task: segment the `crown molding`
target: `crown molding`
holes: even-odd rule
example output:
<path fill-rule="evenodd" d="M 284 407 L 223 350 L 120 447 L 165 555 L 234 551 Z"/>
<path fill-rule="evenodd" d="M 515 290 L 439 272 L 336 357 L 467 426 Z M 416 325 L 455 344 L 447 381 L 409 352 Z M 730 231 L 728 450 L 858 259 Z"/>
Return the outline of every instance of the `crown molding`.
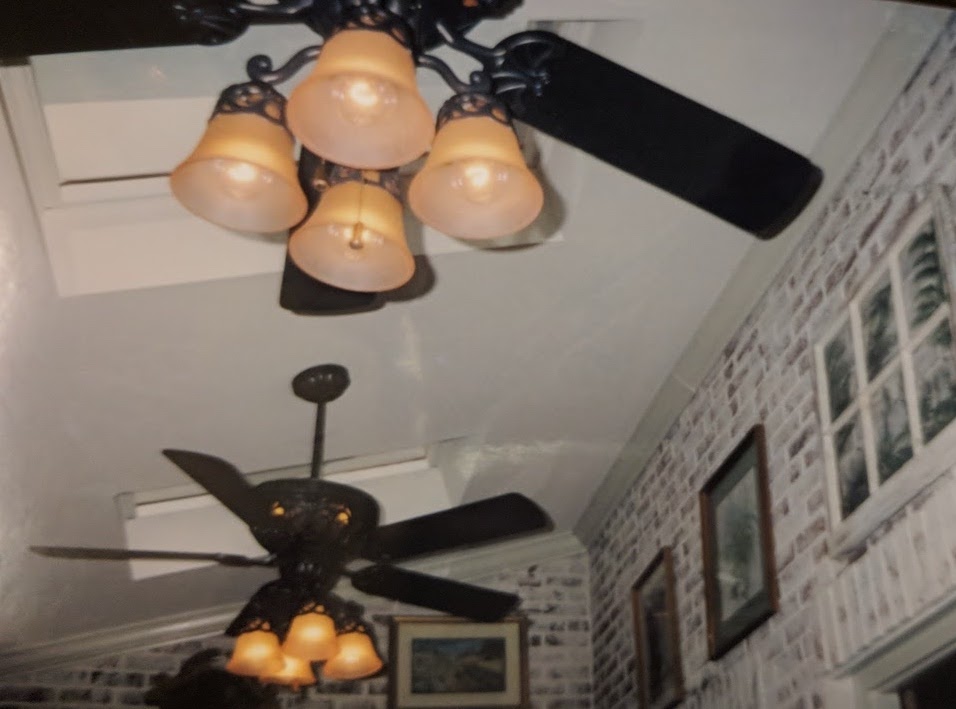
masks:
<path fill-rule="evenodd" d="M 220 635 L 242 607 L 243 603 L 233 603 L 100 630 L 47 642 L 23 646 L 0 654 L 0 677 L 52 667 L 83 663 L 92 659 L 188 640 L 203 639 Z M 404 567 L 461 581 L 472 582 L 497 574 L 504 570 L 536 565 L 546 561 L 584 553 L 586 549 L 571 532 L 555 532 L 548 534 L 430 558 L 404 565 Z M 339 592 L 343 597 L 361 600 L 369 598 L 347 587 Z"/>
<path fill-rule="evenodd" d="M 906 6 L 899 7 L 844 100 L 810 155 L 811 160 L 824 169 L 825 179 L 821 189 L 801 215 L 779 236 L 772 241 L 754 243 L 709 312 L 668 378 L 664 382 L 575 527 L 578 537 L 587 545 L 596 540 L 608 515 L 640 476 L 661 441 L 688 403 L 726 345 L 784 265 L 819 211 L 848 173 L 856 158 L 883 120 L 894 101 L 904 90 L 949 19 L 951 13 L 936 8 Z"/>

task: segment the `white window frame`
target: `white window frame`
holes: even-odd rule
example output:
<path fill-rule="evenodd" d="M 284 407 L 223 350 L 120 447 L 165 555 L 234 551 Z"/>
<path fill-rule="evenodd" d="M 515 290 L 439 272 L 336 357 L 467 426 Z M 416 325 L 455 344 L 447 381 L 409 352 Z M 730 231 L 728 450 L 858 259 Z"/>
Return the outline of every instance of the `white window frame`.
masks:
<path fill-rule="evenodd" d="M 956 426 L 951 422 L 927 444 L 923 442 L 912 357 L 912 353 L 941 322 L 948 320 L 956 343 L 956 301 L 953 296 L 956 289 L 956 237 L 950 195 L 938 185 L 899 226 L 893 242 L 814 349 L 818 398 L 827 482 L 831 554 L 840 557 L 852 555 L 878 527 L 951 466 L 956 456 Z M 910 334 L 900 275 L 899 255 L 930 217 L 935 220 L 937 241 L 948 288 L 948 300 Z M 877 393 L 901 368 L 913 453 L 911 458 L 880 485 L 876 455 L 877 447 L 871 413 L 871 394 Z M 899 349 L 873 381 L 867 381 L 864 343 L 860 310 L 863 301 L 889 270 Z M 857 414 L 860 418 L 869 487 L 869 497 L 846 517 L 842 516 L 841 495 L 833 442 L 834 434 Z M 824 355 L 825 347 L 850 322 L 856 385 L 853 401 L 832 421 Z M 892 209 L 888 209 L 887 222 L 897 229 Z"/>

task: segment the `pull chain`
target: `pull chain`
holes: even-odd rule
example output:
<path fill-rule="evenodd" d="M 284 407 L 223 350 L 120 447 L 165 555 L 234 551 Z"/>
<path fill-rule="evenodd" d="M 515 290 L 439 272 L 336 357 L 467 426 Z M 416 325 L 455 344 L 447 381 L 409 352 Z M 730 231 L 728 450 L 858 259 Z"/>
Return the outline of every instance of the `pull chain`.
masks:
<path fill-rule="evenodd" d="M 364 194 L 366 182 L 364 171 L 361 178 L 358 206 L 358 219 L 354 226 L 351 238 L 349 242 L 349 247 L 354 250 L 360 250 L 364 248 L 364 235 L 365 227 L 362 222 L 362 218 L 364 203 Z"/>

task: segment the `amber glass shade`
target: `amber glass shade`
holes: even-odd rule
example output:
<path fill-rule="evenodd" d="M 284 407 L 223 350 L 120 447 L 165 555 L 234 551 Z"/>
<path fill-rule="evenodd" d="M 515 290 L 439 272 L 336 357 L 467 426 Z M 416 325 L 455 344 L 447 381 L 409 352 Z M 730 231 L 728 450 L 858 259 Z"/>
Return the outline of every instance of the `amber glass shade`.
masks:
<path fill-rule="evenodd" d="M 401 203 L 384 188 L 351 180 L 329 188 L 322 197 L 314 213 L 289 239 L 289 254 L 298 267 L 314 278 L 340 288 L 362 292 L 380 292 L 394 289 L 406 283 L 414 273 L 415 263 L 405 238 Z"/>
<path fill-rule="evenodd" d="M 321 612 L 308 612 L 294 618 L 281 650 L 288 656 L 293 656 L 303 660 L 314 662 L 324 661 L 335 655 L 338 649 L 335 625 L 331 617 Z"/>
<path fill-rule="evenodd" d="M 529 225 L 537 218 L 543 206 L 543 191 L 538 181 L 526 166 L 514 131 L 508 126 L 490 117 L 466 117 L 449 121 L 440 129 L 425 165 L 412 181 L 408 196 L 410 208 L 421 221 L 450 236 L 465 239 L 488 239 L 511 235 Z"/>
<path fill-rule="evenodd" d="M 173 194 L 189 211 L 215 224 L 239 231 L 263 233 L 279 232 L 292 227 L 306 215 L 307 200 L 299 185 L 293 153 L 294 141 L 285 129 L 267 119 L 252 113 L 218 114 L 210 121 L 203 137 L 193 153 L 173 171 L 170 180 Z"/>
<path fill-rule="evenodd" d="M 414 61 L 410 51 L 386 32 L 371 30 L 344 30 L 332 36 L 323 47 L 312 74 L 292 92 L 288 105 L 288 123 L 295 136 L 312 152 L 334 163 L 362 169 L 383 169 L 396 167 L 416 159 L 427 150 L 434 136 L 433 118 L 417 87 Z"/>
<path fill-rule="evenodd" d="M 384 664 L 377 653 L 369 636 L 363 632 L 357 631 L 340 634 L 338 639 L 339 643 L 338 653 L 325 663 L 322 670 L 322 676 L 327 679 L 336 680 L 354 680 L 370 676 L 378 672 Z"/>
<path fill-rule="evenodd" d="M 226 666 L 226 670 L 237 675 L 258 677 L 281 670 L 284 665 L 284 659 L 277 636 L 272 632 L 264 630 L 256 630 L 241 634 L 237 639 L 230 659 Z"/>
<path fill-rule="evenodd" d="M 296 688 L 314 685 L 317 680 L 308 661 L 293 656 L 285 655 L 283 659 L 284 663 L 278 671 L 264 673 L 259 677 L 261 681 L 289 686 Z"/>

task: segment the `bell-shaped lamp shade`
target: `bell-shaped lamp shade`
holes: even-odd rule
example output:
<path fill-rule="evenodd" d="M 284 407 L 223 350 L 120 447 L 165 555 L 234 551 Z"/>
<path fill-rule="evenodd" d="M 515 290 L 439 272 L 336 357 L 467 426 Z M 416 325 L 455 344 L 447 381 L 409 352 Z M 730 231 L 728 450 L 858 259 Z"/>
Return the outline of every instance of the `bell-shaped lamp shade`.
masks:
<path fill-rule="evenodd" d="M 278 671 L 270 672 L 260 675 L 259 679 L 264 682 L 291 686 L 297 688 L 314 685 L 317 681 L 309 661 L 287 655 L 283 657 L 284 663 Z"/>
<path fill-rule="evenodd" d="M 343 289 L 361 292 L 380 292 L 395 289 L 407 282 L 414 273 L 415 263 L 405 238 L 401 203 L 384 188 L 355 180 L 334 185 L 325 192 L 311 217 L 290 238 L 288 248 L 290 256 L 297 266 L 313 278 Z"/>
<path fill-rule="evenodd" d="M 288 656 L 292 656 L 310 662 L 322 662 L 335 655 L 338 649 L 338 643 L 333 619 L 324 613 L 320 612 L 308 612 L 294 617 L 281 650 Z"/>
<path fill-rule="evenodd" d="M 465 239 L 490 239 L 514 234 L 532 223 L 543 208 L 543 191 L 539 182 L 527 167 L 514 132 L 510 126 L 485 115 L 450 120 L 440 128 L 426 163 L 410 184 L 408 198 L 411 209 L 422 222 L 450 236 Z"/>
<path fill-rule="evenodd" d="M 359 631 L 353 631 L 339 635 L 339 649 L 336 655 L 327 661 L 322 668 L 322 676 L 327 679 L 334 680 L 355 680 L 370 676 L 378 672 L 383 667 L 383 662 L 376 651 L 371 639 L 366 633 Z"/>
<path fill-rule="evenodd" d="M 416 159 L 427 150 L 434 136 L 434 124 L 430 112 L 417 87 L 414 61 L 410 51 L 386 32 L 374 30 L 343 30 L 332 36 L 324 45 L 312 74 L 292 92 L 288 105 L 287 118 L 291 131 L 310 151 L 334 163 L 362 169 L 383 169 L 396 167 Z"/>
<path fill-rule="evenodd" d="M 297 179 L 297 168 L 293 156 L 294 140 L 282 126 L 253 113 L 217 114 L 212 118 L 202 139 L 191 155 L 173 171 L 170 180 L 173 194 L 188 210 L 212 223 L 238 231 L 262 233 L 278 232 L 292 227 L 306 215 L 307 201 Z"/>
<path fill-rule="evenodd" d="M 226 670 L 237 675 L 258 677 L 280 671 L 284 665 L 284 659 L 278 638 L 274 633 L 266 630 L 255 630 L 241 634 L 237 639 L 233 652 L 229 661 L 226 666 Z"/>

